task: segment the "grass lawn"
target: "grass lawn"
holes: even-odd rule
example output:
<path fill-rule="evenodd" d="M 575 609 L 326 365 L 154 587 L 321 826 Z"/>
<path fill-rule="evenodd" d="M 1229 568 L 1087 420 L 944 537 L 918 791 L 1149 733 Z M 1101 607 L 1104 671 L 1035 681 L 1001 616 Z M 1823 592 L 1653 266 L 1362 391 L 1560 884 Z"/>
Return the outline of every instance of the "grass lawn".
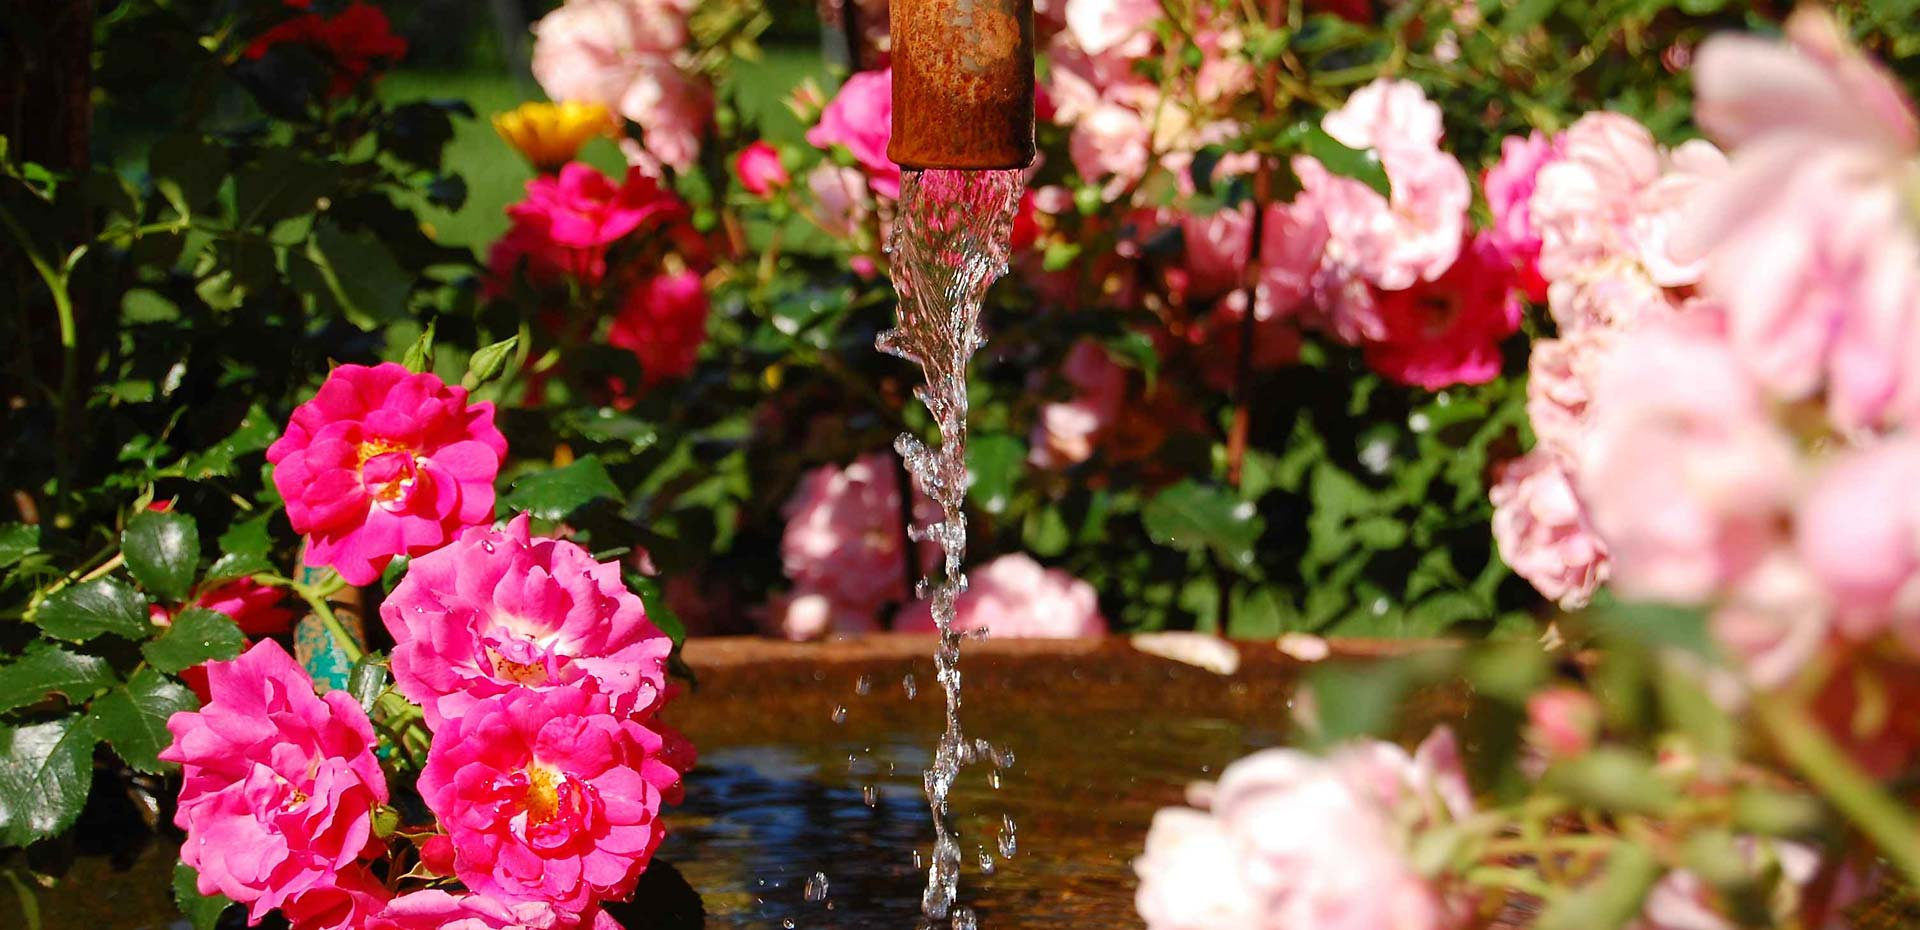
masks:
<path fill-rule="evenodd" d="M 470 247 L 480 253 L 506 229 L 505 207 L 519 199 L 532 170 L 494 132 L 489 118 L 526 100 L 543 99 L 540 90 L 530 77 L 518 81 L 502 72 L 401 70 L 388 75 L 380 85 L 383 98 L 399 101 L 427 98 L 465 99 L 476 112 L 476 120 L 455 120 L 455 137 L 447 152 L 448 169 L 466 179 L 469 191 L 467 202 L 457 213 L 421 205 L 421 217 L 440 241 Z M 720 91 L 738 102 L 745 118 L 759 125 L 764 136 L 775 141 L 799 142 L 804 129 L 782 103 L 792 88 L 809 75 L 831 87 L 825 64 L 816 49 L 805 47 L 769 48 L 758 62 L 738 61 Z M 610 141 L 594 141 L 582 152 L 582 159 L 612 173 L 625 171 L 622 156 Z"/>

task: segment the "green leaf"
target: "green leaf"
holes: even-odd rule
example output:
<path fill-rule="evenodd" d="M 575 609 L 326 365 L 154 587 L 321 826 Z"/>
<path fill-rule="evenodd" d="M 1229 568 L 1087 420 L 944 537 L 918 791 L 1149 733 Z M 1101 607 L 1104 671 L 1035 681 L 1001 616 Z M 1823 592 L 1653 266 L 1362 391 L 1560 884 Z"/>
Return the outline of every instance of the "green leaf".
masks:
<path fill-rule="evenodd" d="M 1303 152 L 1314 158 L 1333 174 L 1360 181 L 1384 197 L 1390 197 L 1390 182 L 1377 153 L 1373 149 L 1359 150 L 1350 148 L 1329 134 L 1317 123 L 1306 130 L 1303 142 Z"/>
<path fill-rule="evenodd" d="M 462 383 L 468 390 L 472 390 L 500 376 L 504 371 L 518 343 L 518 335 L 503 340 L 478 349 L 470 358 L 467 372 Z"/>
<path fill-rule="evenodd" d="M 166 602 L 182 602 L 192 590 L 200 549 L 197 527 L 192 518 L 183 514 L 170 512 L 142 511 L 129 520 L 121 539 L 124 556 L 129 571 L 150 592 Z"/>
<path fill-rule="evenodd" d="M 233 432 L 200 454 L 186 458 L 180 468 L 182 477 L 193 479 L 232 476 L 235 462 L 242 456 L 266 450 L 279 435 L 278 422 L 255 403 Z M 231 551 L 233 547 L 222 543 L 223 548 Z"/>
<path fill-rule="evenodd" d="M 1324 662 L 1313 668 L 1309 680 L 1319 723 L 1316 743 L 1323 746 L 1335 745 L 1354 739 L 1383 734 L 1391 723 L 1404 695 L 1415 684 L 1412 669 L 1405 662 L 1388 661 L 1364 665 Z"/>
<path fill-rule="evenodd" d="M 52 637 L 82 643 L 106 632 L 136 641 L 148 638 L 155 631 L 147 616 L 148 603 L 145 597 L 125 582 L 109 576 L 67 587 L 48 597 L 33 614 L 33 621 Z"/>
<path fill-rule="evenodd" d="M 1270 586 L 1239 585 L 1232 590 L 1227 621 L 1227 635 L 1234 638 L 1274 638 L 1285 632 L 1303 627 L 1297 612 L 1279 590 Z"/>
<path fill-rule="evenodd" d="M 27 556 L 38 550 L 40 535 L 40 526 L 17 523 L 0 524 L 0 568 L 8 567 L 19 562 Z"/>
<path fill-rule="evenodd" d="M 1507 8 L 1500 21 L 1500 29 L 1509 34 L 1525 31 L 1542 21 L 1558 7 L 1560 0 L 1521 0 Z"/>
<path fill-rule="evenodd" d="M 175 902 L 193 930 L 214 930 L 220 917 L 234 902 L 221 894 L 203 895 L 198 891 L 196 870 L 184 863 L 177 863 L 173 874 L 172 887 Z"/>
<path fill-rule="evenodd" d="M 1045 558 L 1054 557 L 1066 551 L 1072 540 L 1072 534 L 1058 506 L 1042 506 L 1029 511 L 1022 527 L 1023 547 L 1035 555 Z"/>
<path fill-rule="evenodd" d="M 371 714 L 375 704 L 388 686 L 389 676 L 386 656 L 380 653 L 367 653 L 355 663 L 349 675 L 348 690 L 365 712 Z"/>
<path fill-rule="evenodd" d="M 1646 895 L 1661 875 L 1661 868 L 1653 853 L 1637 843 L 1621 842 L 1608 856 L 1604 873 L 1596 880 L 1554 901 L 1542 914 L 1537 924 L 1538 930 L 1617 930 L 1638 915 Z"/>
<path fill-rule="evenodd" d="M 347 233 L 331 222 L 324 221 L 316 225 L 309 243 L 308 258 L 319 268 L 330 292 L 357 322 L 370 325 L 391 322 L 404 316 L 413 283 L 412 277 L 399 264 L 385 244 L 368 232 Z"/>
<path fill-rule="evenodd" d="M 1623 747 L 1604 746 L 1554 767 L 1543 777 L 1543 783 L 1551 788 L 1565 793 L 1577 802 L 1606 812 L 1659 815 L 1671 809 L 1678 799 L 1674 789 L 1655 772 L 1652 761 L 1635 751 Z"/>
<path fill-rule="evenodd" d="M 200 136 L 175 135 L 160 139 L 149 152 L 149 169 L 155 187 L 180 216 L 192 216 L 212 203 L 217 195 L 228 164 L 224 147 L 210 145 Z"/>
<path fill-rule="evenodd" d="M 1012 498 L 1014 487 L 1024 468 L 1027 452 L 1026 444 L 1013 435 L 994 433 L 980 436 L 970 442 L 966 451 L 968 471 L 971 477 L 969 495 L 984 512 L 995 515 L 1005 512 Z"/>
<path fill-rule="evenodd" d="M 1199 484 L 1189 479 L 1166 488 L 1142 508 L 1143 524 L 1154 542 L 1185 551 L 1211 549 L 1226 565 L 1243 570 L 1254 565 L 1254 547 L 1264 530 L 1264 520 L 1250 502 L 1241 501 L 1225 488 Z"/>
<path fill-rule="evenodd" d="M 402 358 L 402 364 L 409 372 L 420 373 L 431 370 L 433 362 L 433 353 L 436 325 L 437 321 L 430 319 L 418 340 L 407 349 Z"/>
<path fill-rule="evenodd" d="M 235 178 L 236 229 L 268 228 L 285 219 L 313 212 L 320 197 L 325 196 L 334 185 L 336 169 L 288 148 L 268 149 L 256 163 L 239 171 Z"/>
<path fill-rule="evenodd" d="M 1644 603 L 1624 604 L 1616 602 L 1596 607 L 1587 613 L 1586 618 L 1600 634 L 1651 648 L 1677 648 L 1699 655 L 1711 655 L 1715 647 L 1707 629 L 1705 613 L 1695 608 Z"/>
<path fill-rule="evenodd" d="M 44 641 L 31 644 L 25 654 L 0 670 L 0 713 L 39 702 L 50 694 L 59 694 L 76 704 L 113 685 L 117 680 L 109 664 L 99 657 L 74 653 Z"/>
<path fill-rule="evenodd" d="M 82 717 L 77 714 L 53 721 L 26 727 L 0 727 L 0 845 L 23 847 L 34 841 L 61 832 L 73 824 L 84 805 L 92 781 L 92 750 L 96 740 Z"/>
<path fill-rule="evenodd" d="M 173 618 L 171 626 L 160 636 L 142 646 L 142 653 L 153 666 L 163 672 L 173 674 L 211 660 L 226 660 L 237 656 L 245 646 L 245 636 L 232 619 L 223 614 L 195 606 L 181 612 Z"/>
<path fill-rule="evenodd" d="M 271 546 L 271 537 L 269 529 L 271 515 L 263 515 L 250 520 L 236 521 L 218 538 L 218 544 L 224 553 L 223 560 L 229 556 L 252 556 L 265 560 Z"/>
<path fill-rule="evenodd" d="M 251 553 L 227 553 L 214 562 L 203 577 L 203 583 L 209 587 L 257 574 L 273 572 L 275 566 L 262 555 Z"/>
<path fill-rule="evenodd" d="M 90 705 L 86 719 L 95 737 L 109 742 L 120 757 L 136 770 L 156 775 L 173 767 L 172 763 L 164 763 L 156 757 L 173 740 L 165 722 L 175 712 L 198 710 L 199 701 L 192 692 L 153 669 L 140 670 L 124 687 L 114 689 Z"/>
<path fill-rule="evenodd" d="M 543 520 L 561 520 L 583 505 L 598 499 L 620 499 L 620 491 L 596 456 L 587 455 L 566 466 L 529 475 L 514 482 L 503 503 L 510 510 L 525 511 Z"/>

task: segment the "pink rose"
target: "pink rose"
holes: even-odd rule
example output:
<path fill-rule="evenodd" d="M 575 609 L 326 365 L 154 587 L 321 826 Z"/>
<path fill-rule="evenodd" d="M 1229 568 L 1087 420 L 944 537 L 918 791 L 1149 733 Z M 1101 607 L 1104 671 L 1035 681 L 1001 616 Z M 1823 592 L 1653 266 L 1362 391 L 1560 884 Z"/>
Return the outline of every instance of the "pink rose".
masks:
<path fill-rule="evenodd" d="M 485 698 L 522 690 L 579 690 L 607 698 L 611 714 L 648 716 L 664 701 L 667 688 L 665 665 L 672 641 L 648 619 L 644 604 L 623 584 L 619 562 L 598 562 L 576 543 L 530 535 L 528 515 L 519 514 L 504 529 L 474 528 L 446 547 L 414 559 L 403 579 L 381 605 L 381 616 L 395 641 L 391 664 L 397 689 L 423 708 L 428 725 L 438 733 Z"/>
<path fill-rule="evenodd" d="M 1820 583 L 1791 549 L 1784 545 L 1765 555 L 1726 590 L 1710 618 L 1713 637 L 1741 668 L 1747 680 L 1761 689 L 1778 689 L 1790 683 L 1830 646 L 1833 612 Z"/>
<path fill-rule="evenodd" d="M 518 689 L 481 701 L 436 734 L 417 788 L 454 845 L 454 873 L 471 891 L 506 902 L 534 901 L 579 914 L 597 901 L 628 896 L 664 834 L 658 817 L 662 804 L 679 798 L 682 774 L 693 762 L 691 746 L 676 734 L 611 713 L 605 698 L 574 687 L 551 690 Z"/>
<path fill-rule="evenodd" d="M 1859 640 L 1883 631 L 1891 621 L 1907 627 L 1920 618 L 1920 503 L 1912 499 L 1911 484 L 1920 473 L 1920 441 L 1900 436 L 1863 449 L 1844 450 L 1828 461 L 1796 511 L 1794 525 L 1796 551 L 1833 602 L 1841 632 Z"/>
<path fill-rule="evenodd" d="M 762 139 L 753 143 L 740 151 L 734 160 L 734 170 L 743 188 L 755 196 L 767 197 L 775 190 L 786 186 L 791 179 L 780 159 L 778 150 Z"/>
<path fill-rule="evenodd" d="M 364 865 L 356 863 L 336 873 L 330 883 L 316 887 L 288 900 L 281 909 L 294 930 L 361 930 L 373 916 L 386 906 L 393 895 L 378 878 Z"/>
<path fill-rule="evenodd" d="M 1237 207 L 1220 209 L 1208 215 L 1182 214 L 1179 222 L 1184 242 L 1184 263 L 1187 276 L 1187 298 L 1194 301 L 1207 301 L 1243 285 L 1250 256 L 1253 207 L 1250 202 Z"/>
<path fill-rule="evenodd" d="M 581 916 L 540 901 L 502 901 L 480 894 L 453 894 L 439 889 L 427 889 L 406 894 L 394 899 L 365 925 L 367 930 L 574 930 L 579 927 L 597 930 L 619 930 L 619 925 L 597 908 L 589 915 Z"/>
<path fill-rule="evenodd" d="M 1340 107 L 1325 115 L 1321 127 L 1342 144 L 1355 149 L 1409 149 L 1425 152 L 1437 150 L 1443 137 L 1443 124 L 1440 109 L 1426 98 L 1419 86 L 1411 81 L 1383 79 L 1375 80 L 1353 92 Z"/>
<path fill-rule="evenodd" d="M 1099 435 L 1110 428 L 1119 415 L 1126 388 L 1126 371 L 1113 361 L 1098 343 L 1084 339 L 1075 343 L 1062 363 L 1061 376 L 1075 390 L 1072 400 L 1044 404 L 1030 435 L 1030 463 L 1041 468 L 1060 469 L 1091 459 Z"/>
<path fill-rule="evenodd" d="M 639 359 L 645 388 L 687 377 L 695 368 L 699 351 L 706 339 L 709 304 L 701 275 L 691 271 L 654 275 L 631 288 L 606 337 L 611 345 L 629 350 Z"/>
<path fill-rule="evenodd" d="M 1189 791 L 1190 799 L 1212 813 L 1176 808 L 1156 814 L 1143 856 L 1134 863 L 1141 882 L 1135 903 L 1149 930 L 1287 930 L 1310 927 L 1320 930 L 1449 930 L 1471 924 L 1471 898 L 1432 883 L 1409 862 L 1408 833 L 1471 815 L 1471 801 L 1451 733 L 1437 729 L 1412 757 L 1391 744 L 1354 744 L 1323 758 L 1288 749 L 1264 750 L 1229 765 L 1218 784 Z"/>
<path fill-rule="evenodd" d="M 1816 850 L 1801 843 L 1765 840 L 1743 835 L 1734 841 L 1740 861 L 1715 863 L 1716 868 L 1737 870 L 1748 880 L 1760 887 L 1772 886 L 1772 893 L 1762 899 L 1772 912 L 1772 922 L 1821 930 L 1843 930 L 1848 924 L 1839 912 L 1863 896 L 1869 885 L 1854 868 L 1845 868 L 1831 893 L 1825 889 L 1809 894 L 1821 871 L 1820 855 Z M 1626 930 L 1735 930 L 1744 923 L 1727 915 L 1721 891 L 1688 869 L 1667 871 L 1646 895 L 1639 918 L 1628 924 Z M 1824 913 L 1807 911 L 1816 902 L 1824 906 Z"/>
<path fill-rule="evenodd" d="M 684 218 L 685 206 L 654 179 L 632 168 L 619 186 L 595 168 L 579 161 L 564 165 L 557 175 L 541 175 L 526 182 L 526 199 L 506 208 L 513 225 L 490 252 L 490 270 L 497 282 L 509 280 L 524 259 L 528 276 L 538 284 L 549 284 L 562 275 L 573 276 L 586 286 L 597 286 L 605 276 L 607 248 L 619 240 L 639 230 L 657 228 Z"/>
<path fill-rule="evenodd" d="M 1116 101 L 1102 100 L 1075 124 L 1069 140 L 1069 155 L 1076 171 L 1089 181 L 1108 180 L 1103 194 L 1111 201 L 1129 185 L 1143 177 L 1151 165 L 1152 130 L 1140 110 Z"/>
<path fill-rule="evenodd" d="M 373 583 L 393 556 L 423 554 L 444 545 L 462 529 L 489 521 L 495 500 L 493 482 L 507 451 L 505 439 L 494 426 L 491 402 L 468 405 L 464 388 L 450 387 L 430 373 L 412 374 L 396 363 L 371 367 L 349 364 L 334 368 L 314 398 L 295 410 L 283 436 L 268 448 L 267 459 L 276 466 L 272 475 L 294 531 L 308 536 L 307 564 L 333 567 L 350 585 Z"/>
<path fill-rule="evenodd" d="M 823 163 L 809 173 L 806 182 L 816 210 L 815 219 L 824 231 L 839 238 L 853 238 L 859 234 L 872 214 L 874 206 L 867 192 L 867 184 L 860 170 Z"/>
<path fill-rule="evenodd" d="M 844 611 L 860 617 L 876 617 L 883 604 L 907 600 L 906 565 L 898 468 L 890 453 L 867 453 L 844 467 L 825 465 L 810 471 L 782 510 L 788 520 L 780 542 L 784 572 L 797 588 L 824 596 L 836 612 Z M 916 499 L 916 510 L 925 507 Z"/>
<path fill-rule="evenodd" d="M 1613 331 L 1599 327 L 1587 327 L 1560 338 L 1534 341 L 1530 355 L 1526 409 L 1535 436 L 1536 447 L 1569 461 L 1584 436 L 1588 407 L 1592 399 L 1592 382 L 1614 336 Z"/>
<path fill-rule="evenodd" d="M 1538 266 L 1542 237 L 1533 222 L 1530 205 L 1539 170 L 1559 155 L 1558 141 L 1536 131 L 1525 137 L 1511 136 L 1502 140 L 1501 159 L 1484 174 L 1483 187 L 1494 221 L 1487 235 L 1494 249 L 1506 259 L 1519 275 L 1521 284 L 1530 299 L 1537 302 L 1546 300 L 1546 280 L 1541 277 Z"/>
<path fill-rule="evenodd" d="M 1522 311 L 1510 265 L 1481 236 L 1463 247 L 1452 268 L 1432 282 L 1419 282 L 1404 290 L 1381 292 L 1376 300 L 1382 335 L 1365 346 L 1366 361 L 1373 370 L 1397 382 L 1437 390 L 1457 384 L 1481 384 L 1498 376 L 1502 362 L 1500 344 L 1519 328 Z"/>
<path fill-rule="evenodd" d="M 1312 293 L 1329 235 L 1326 219 L 1314 201 L 1304 197 L 1287 204 L 1271 204 L 1267 207 L 1262 238 L 1258 290 L 1255 308 L 1257 318 L 1262 321 L 1293 314 Z"/>
<path fill-rule="evenodd" d="M 247 635 L 257 637 L 286 633 L 291 627 L 294 612 L 283 606 L 289 592 L 284 588 L 261 584 L 248 577 L 226 583 L 200 596 L 198 605 L 228 616 Z"/>
<path fill-rule="evenodd" d="M 807 142 L 824 150 L 838 145 L 847 149 L 866 174 L 874 190 L 882 196 L 895 199 L 899 196 L 900 168 L 888 158 L 893 103 L 892 92 L 892 73 L 890 69 L 861 72 L 851 75 L 822 113 L 819 122 L 806 133 Z"/>
<path fill-rule="evenodd" d="M 679 66 L 690 39 L 686 19 L 693 5 L 685 0 L 570 0 L 534 25 L 533 74 L 552 100 L 600 103 L 642 127 L 647 153 L 681 170 L 692 167 L 712 111 L 712 89 Z"/>
<path fill-rule="evenodd" d="M 775 597 L 769 607 L 767 632 L 794 641 L 812 641 L 830 637 L 876 632 L 879 628 L 877 616 L 871 612 L 863 612 L 842 607 L 826 595 L 799 587 L 789 593 Z"/>
<path fill-rule="evenodd" d="M 343 690 L 316 696 L 311 680 L 279 645 L 267 639 L 231 661 L 207 663 L 211 701 L 199 711 L 175 713 L 166 723 L 173 740 L 159 758 L 182 765 L 183 781 L 174 823 L 188 833 L 181 859 L 196 870 L 201 894 L 221 893 L 248 906 L 251 923 L 296 897 L 333 886 L 335 874 L 351 866 L 372 839 L 372 813 L 389 799 L 385 779 L 373 754 L 375 739 L 370 722 L 353 697 Z"/>
<path fill-rule="evenodd" d="M 1612 559 L 1612 582 L 1627 598 L 1699 603 L 1754 564 L 1774 545 L 1797 481 L 1797 457 L 1791 442 L 1775 425 L 1761 395 L 1721 340 L 1688 332 L 1675 325 L 1649 325 L 1623 335 L 1600 369 L 1593 388 L 1589 433 L 1579 452 L 1578 490 Z"/>
<path fill-rule="evenodd" d="M 1541 239 L 1539 270 L 1548 281 L 1556 281 L 1628 251 L 1625 236 L 1631 224 L 1639 192 L 1656 181 L 1661 173 L 1661 155 L 1649 130 L 1632 119 L 1616 113 L 1601 111 L 1584 114 L 1557 139 L 1560 156 L 1538 169 L 1528 211 Z"/>
<path fill-rule="evenodd" d="M 1092 55 L 1100 55 L 1110 51 L 1117 55 L 1136 57 L 1144 55 L 1151 51 L 1153 43 L 1152 24 L 1165 15 L 1160 0 L 1064 0 L 1064 18 L 1067 32 L 1081 49 Z"/>
<path fill-rule="evenodd" d="M 1539 449 L 1502 466 L 1490 494 L 1494 509 L 1492 530 L 1503 560 L 1545 597 L 1570 610 L 1584 607 L 1609 574 L 1608 546 L 1595 534 L 1584 507 L 1559 459 Z"/>
<path fill-rule="evenodd" d="M 1600 711 L 1592 696 L 1577 688 L 1559 687 L 1531 694 L 1526 703 L 1530 740 L 1548 757 L 1554 759 L 1569 759 L 1583 755 L 1592 746 L 1599 727 Z"/>
<path fill-rule="evenodd" d="M 1022 553 L 1003 556 L 968 574 L 968 589 L 956 599 L 954 629 L 960 632 L 987 631 L 997 638 L 1066 638 L 1103 636 L 1107 631 L 1107 620 L 1100 614 L 1097 595 L 1091 585 L 1058 569 L 1048 569 Z M 921 600 L 902 612 L 894 627 L 901 631 L 930 632 L 936 629 L 929 601 Z"/>

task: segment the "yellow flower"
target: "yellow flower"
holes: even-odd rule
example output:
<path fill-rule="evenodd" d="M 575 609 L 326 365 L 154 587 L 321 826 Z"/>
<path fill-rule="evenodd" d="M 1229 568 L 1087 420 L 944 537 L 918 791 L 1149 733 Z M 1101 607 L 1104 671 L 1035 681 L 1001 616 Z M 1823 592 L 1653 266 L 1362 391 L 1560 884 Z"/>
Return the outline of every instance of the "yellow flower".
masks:
<path fill-rule="evenodd" d="M 493 116 L 496 132 L 541 171 L 553 171 L 574 159 L 579 149 L 592 138 L 613 135 L 619 128 L 608 109 L 601 104 L 570 101 L 562 103 L 527 102 L 511 111 Z"/>

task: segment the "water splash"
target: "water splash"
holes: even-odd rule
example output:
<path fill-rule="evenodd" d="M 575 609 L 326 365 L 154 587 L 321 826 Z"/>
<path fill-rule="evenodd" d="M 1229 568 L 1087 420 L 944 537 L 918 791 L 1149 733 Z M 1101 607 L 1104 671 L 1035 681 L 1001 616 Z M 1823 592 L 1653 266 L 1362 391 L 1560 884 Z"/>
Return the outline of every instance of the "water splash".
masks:
<path fill-rule="evenodd" d="M 901 186 L 900 207 L 888 246 L 893 283 L 899 295 L 898 327 L 879 336 L 877 348 L 921 365 L 926 382 L 914 392 L 931 413 L 940 433 L 940 444 L 930 448 L 912 435 L 902 435 L 895 444 L 921 492 L 941 508 L 940 519 L 913 531 L 915 541 L 933 540 L 942 548 L 944 572 L 939 583 L 923 580 L 918 595 L 932 598 L 932 613 L 940 632 L 935 676 L 945 695 L 946 726 L 923 780 L 936 835 L 921 911 L 931 920 L 946 917 L 957 899 L 962 849 L 949 819 L 947 799 L 957 774 L 975 755 L 961 728 L 960 635 L 953 631 L 955 600 L 967 585 L 962 567 L 966 537 L 964 501 L 968 483 L 965 461 L 968 362 L 984 340 L 979 321 L 985 290 L 1007 268 L 1012 224 L 1023 187 L 1022 171 L 906 171 Z M 954 927 L 972 929 L 973 913 L 963 908 L 954 913 Z"/>

